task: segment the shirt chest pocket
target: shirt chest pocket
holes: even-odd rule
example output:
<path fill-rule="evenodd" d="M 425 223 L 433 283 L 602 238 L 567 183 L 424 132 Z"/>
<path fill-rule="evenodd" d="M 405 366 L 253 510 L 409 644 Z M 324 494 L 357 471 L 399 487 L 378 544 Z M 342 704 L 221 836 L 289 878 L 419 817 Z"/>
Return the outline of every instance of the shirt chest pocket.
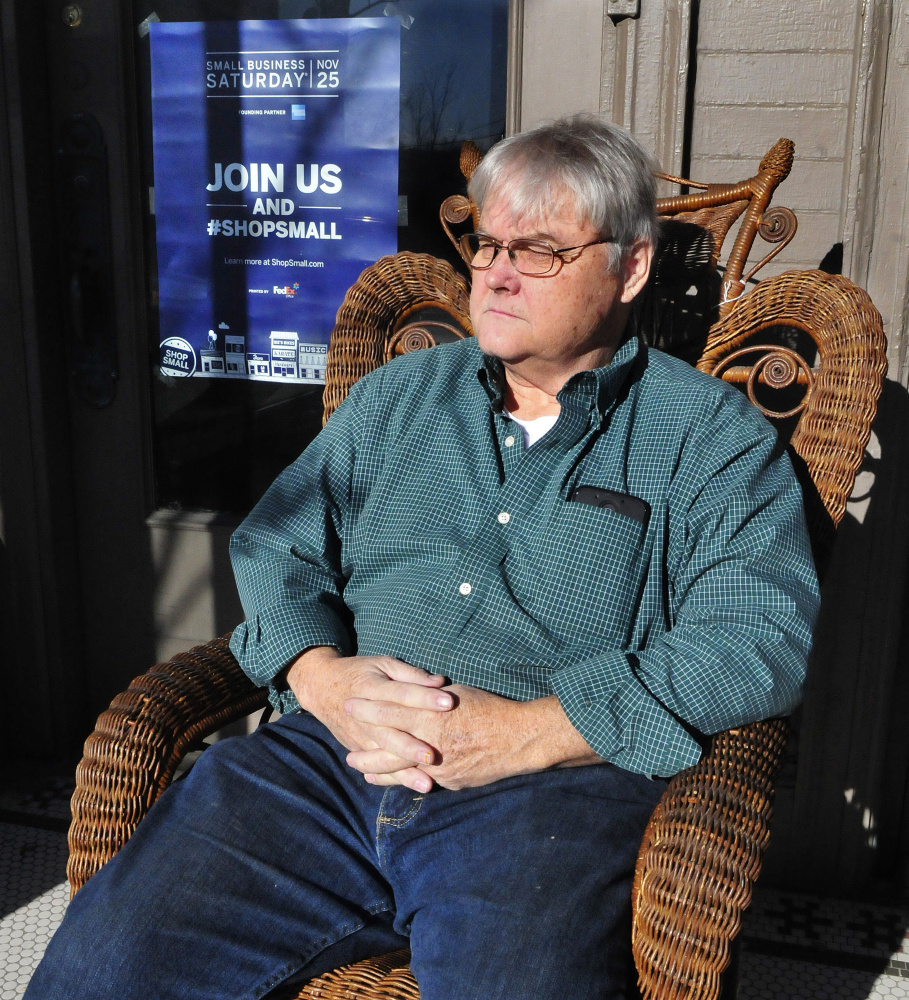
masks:
<path fill-rule="evenodd" d="M 635 616 L 644 593 L 649 562 L 648 532 L 643 524 L 629 516 L 580 502 L 558 501 L 542 523 L 537 536 L 520 555 L 520 590 L 526 593 L 533 604 L 535 617 L 540 617 L 548 629 L 570 644 L 593 637 L 598 641 L 622 644 L 630 637 Z"/>

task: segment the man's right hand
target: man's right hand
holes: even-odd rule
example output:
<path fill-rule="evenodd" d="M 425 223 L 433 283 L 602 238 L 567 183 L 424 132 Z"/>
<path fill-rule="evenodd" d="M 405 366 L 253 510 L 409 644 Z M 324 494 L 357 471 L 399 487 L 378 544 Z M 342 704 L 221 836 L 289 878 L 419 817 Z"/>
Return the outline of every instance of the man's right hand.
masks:
<path fill-rule="evenodd" d="M 365 656 L 343 657 L 332 647 L 314 647 L 301 654 L 287 670 L 287 682 L 302 707 L 319 719 L 343 746 L 352 751 L 383 749 L 392 765 L 399 759 L 401 767 L 394 771 L 397 780 L 416 791 L 428 792 L 434 782 L 414 765 L 436 764 L 437 752 L 433 747 L 409 733 L 393 727 L 357 722 L 345 708 L 346 701 L 355 698 L 433 712 L 447 712 L 455 705 L 451 694 L 438 690 L 445 682 L 444 676 L 431 674 L 397 659 L 385 656 Z"/>

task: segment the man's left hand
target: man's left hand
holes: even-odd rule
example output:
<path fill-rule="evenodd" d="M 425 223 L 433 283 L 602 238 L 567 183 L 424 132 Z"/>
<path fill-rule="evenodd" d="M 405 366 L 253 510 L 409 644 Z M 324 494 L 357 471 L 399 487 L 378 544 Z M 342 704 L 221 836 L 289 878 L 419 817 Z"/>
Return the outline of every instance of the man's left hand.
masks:
<path fill-rule="evenodd" d="M 479 786 L 513 775 L 543 770 L 550 767 L 580 765 L 601 762 L 569 721 L 555 696 L 521 703 L 462 684 L 444 688 L 456 698 L 456 706 L 446 713 L 429 713 L 399 705 L 356 698 L 347 700 L 344 708 L 361 724 L 395 728 L 409 733 L 435 748 L 437 756 L 435 763 L 419 766 L 436 784 L 449 789 Z M 350 752 L 346 762 L 364 773 L 367 780 L 380 785 L 399 784 L 396 772 L 400 767 L 400 758 L 381 749 Z"/>

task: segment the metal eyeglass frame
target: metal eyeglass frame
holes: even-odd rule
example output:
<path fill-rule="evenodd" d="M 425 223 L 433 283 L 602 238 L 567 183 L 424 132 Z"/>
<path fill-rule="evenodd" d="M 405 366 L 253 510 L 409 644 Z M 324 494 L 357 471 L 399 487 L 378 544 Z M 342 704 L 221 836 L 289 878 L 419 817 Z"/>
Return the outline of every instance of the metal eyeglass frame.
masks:
<path fill-rule="evenodd" d="M 500 250 L 506 250 L 511 264 L 517 272 L 526 276 L 544 276 L 551 272 L 557 259 L 563 263 L 569 263 L 562 254 L 592 246 L 617 242 L 616 237 L 612 236 L 570 247 L 554 248 L 548 242 L 523 238 L 514 239 L 504 244 L 483 233 L 467 233 L 459 238 L 458 243 L 461 254 L 468 266 L 476 270 L 485 270 L 492 267 Z M 541 253 L 548 252 L 551 260 L 545 270 L 537 271 L 525 271 L 520 268 L 516 260 L 516 252 L 520 249 L 530 249 Z M 473 262 L 480 249 L 493 248 L 492 259 L 486 264 L 477 265 Z M 486 241 L 483 246 L 473 249 L 470 241 L 479 239 Z"/>

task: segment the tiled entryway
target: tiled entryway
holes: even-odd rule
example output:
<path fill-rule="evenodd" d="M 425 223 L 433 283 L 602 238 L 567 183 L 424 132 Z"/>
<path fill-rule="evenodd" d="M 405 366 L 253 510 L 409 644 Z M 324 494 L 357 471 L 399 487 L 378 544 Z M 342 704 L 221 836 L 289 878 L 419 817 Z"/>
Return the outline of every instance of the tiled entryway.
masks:
<path fill-rule="evenodd" d="M 18 1000 L 65 911 L 69 895 L 65 877 L 67 850 L 66 832 L 69 822 L 69 802 L 74 786 L 74 766 L 53 767 L 22 763 L 10 766 L 0 776 L 0 1000 Z"/>
<path fill-rule="evenodd" d="M 0 1000 L 17 1000 L 22 994 L 52 934 L 62 918 L 68 899 L 68 889 L 64 874 L 67 854 L 66 837 L 63 833 L 0 822 L 0 948 Z"/>
<path fill-rule="evenodd" d="M 880 1000 L 884 998 L 909 998 L 909 907 L 876 905 L 761 889 L 760 884 L 743 923 L 740 1000 L 793 1000 L 831 998 L 846 1000 Z"/>

